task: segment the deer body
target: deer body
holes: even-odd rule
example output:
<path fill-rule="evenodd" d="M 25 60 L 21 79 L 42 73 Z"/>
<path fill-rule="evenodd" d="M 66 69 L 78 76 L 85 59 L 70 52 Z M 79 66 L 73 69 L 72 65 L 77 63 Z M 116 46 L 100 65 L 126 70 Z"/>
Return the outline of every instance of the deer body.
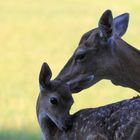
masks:
<path fill-rule="evenodd" d="M 73 103 L 73 99 L 71 93 L 71 91 L 75 84 L 82 81 L 82 83 L 87 82 L 86 79 L 81 79 L 78 81 L 73 81 L 67 84 L 55 80 L 50 82 L 51 74 L 51 70 L 47 64 L 43 64 L 40 74 L 39 82 L 40 84 L 40 93 L 38 98 L 36 107 L 37 111 L 37 117 L 45 140 L 140 140 L 140 134 L 139 132 L 140 128 L 140 96 L 129 100 L 125 100 L 117 103 L 112 104 L 97 108 L 83 109 L 72 115 L 69 114 L 69 111 Z"/>
<path fill-rule="evenodd" d="M 87 88 L 95 84 L 99 81 L 103 79 L 107 79 L 112 81 L 115 85 L 119 85 L 124 87 L 128 87 L 140 92 L 140 51 L 136 49 L 127 43 L 122 39 L 121 38 L 124 34 L 126 31 L 128 26 L 129 16 L 127 13 L 121 15 L 113 19 L 112 14 L 110 10 L 108 10 L 104 12 L 99 21 L 98 28 L 96 28 L 84 34 L 81 39 L 78 47 L 68 62 L 64 67 L 56 78 L 62 81 L 67 82 L 88 76 L 90 76 L 94 77 L 89 80 L 89 82 L 76 84 L 75 87 L 72 92 L 79 92 L 79 91 Z"/>
<path fill-rule="evenodd" d="M 139 135 L 140 125 L 140 98 L 136 98 L 138 99 L 134 99 L 122 101 L 114 104 L 108 105 L 103 107 L 87 109 L 81 110 L 73 115 L 71 117 L 73 124 L 71 128 L 65 131 L 66 130 L 60 130 L 48 116 L 43 116 L 45 117 L 38 121 L 41 123 L 42 131 L 44 135 L 45 140 L 138 140 L 140 139 L 140 133 Z M 132 138 L 135 137 L 132 135 L 137 135 L 137 139 Z M 136 134 L 133 134 L 135 130 L 136 128 Z M 40 109 L 40 106 L 36 107 Z M 37 114 L 39 119 L 39 114 Z"/>

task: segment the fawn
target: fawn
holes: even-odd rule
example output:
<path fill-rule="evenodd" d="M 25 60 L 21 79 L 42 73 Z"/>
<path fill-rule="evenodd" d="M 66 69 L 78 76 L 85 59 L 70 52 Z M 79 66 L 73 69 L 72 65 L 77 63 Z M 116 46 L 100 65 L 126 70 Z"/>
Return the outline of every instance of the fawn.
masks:
<path fill-rule="evenodd" d="M 71 92 L 72 90 L 78 82 L 86 83 L 90 78 L 88 77 L 84 79 L 80 79 L 76 81 L 72 81 L 67 83 L 62 83 L 62 81 L 56 80 L 51 80 L 52 72 L 46 62 L 42 66 L 39 77 L 40 93 L 37 102 L 36 110 L 37 112 L 37 116 L 42 132 L 44 136 L 44 140 L 140 140 L 140 98 L 138 97 L 128 100 L 126 100 L 112 104 L 101 107 L 95 108 L 83 109 L 79 111 L 72 115 L 71 116 L 69 112 L 72 105 L 74 101 L 73 100 Z"/>

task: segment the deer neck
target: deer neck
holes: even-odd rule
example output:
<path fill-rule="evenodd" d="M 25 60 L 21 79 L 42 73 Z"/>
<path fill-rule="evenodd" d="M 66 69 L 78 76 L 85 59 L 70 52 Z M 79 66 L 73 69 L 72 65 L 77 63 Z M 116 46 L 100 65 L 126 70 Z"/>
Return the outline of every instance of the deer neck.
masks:
<path fill-rule="evenodd" d="M 139 92 L 140 92 L 140 51 L 134 48 L 125 42 L 126 41 L 121 40 L 117 40 L 119 41 L 115 42 L 115 46 L 113 52 L 114 57 L 116 58 L 118 62 L 115 68 L 115 74 L 112 80 L 111 80 L 114 84 L 119 85 L 126 87 L 129 87 Z"/>

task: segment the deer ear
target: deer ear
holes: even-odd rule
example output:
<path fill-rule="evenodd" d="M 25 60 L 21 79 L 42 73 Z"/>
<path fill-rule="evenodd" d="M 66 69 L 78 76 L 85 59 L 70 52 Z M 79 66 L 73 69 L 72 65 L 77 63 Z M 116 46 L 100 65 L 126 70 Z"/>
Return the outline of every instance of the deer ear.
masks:
<path fill-rule="evenodd" d="M 98 24 L 100 33 L 100 37 L 104 37 L 107 38 L 111 37 L 112 33 L 112 27 L 113 19 L 111 10 L 106 10 L 101 17 Z"/>
<path fill-rule="evenodd" d="M 115 19 L 114 17 L 113 24 L 113 33 L 115 36 L 119 36 L 120 37 L 124 35 L 127 29 L 129 21 L 129 14 L 127 13 L 125 13 L 121 15 L 116 17 Z"/>
<path fill-rule="evenodd" d="M 52 78 L 52 73 L 50 68 L 47 63 L 43 63 L 41 69 L 39 76 L 39 83 L 41 88 L 46 88 L 46 87 L 50 82 L 51 76 Z"/>

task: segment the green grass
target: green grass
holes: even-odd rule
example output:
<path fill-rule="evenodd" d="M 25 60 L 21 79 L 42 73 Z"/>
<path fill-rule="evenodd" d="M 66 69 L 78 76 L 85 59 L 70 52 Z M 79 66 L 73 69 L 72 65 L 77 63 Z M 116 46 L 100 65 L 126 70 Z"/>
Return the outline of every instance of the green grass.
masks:
<path fill-rule="evenodd" d="M 100 16 L 105 9 L 112 9 L 115 16 L 124 12 L 130 12 L 130 22 L 128 31 L 124 38 L 127 42 L 140 49 L 140 41 L 139 37 L 140 31 L 139 25 L 140 21 L 139 15 L 140 13 L 139 2 L 136 0 L 131 1 L 125 0 L 116 0 L 118 1 L 107 0 L 104 2 L 100 0 L 92 1 L 94 0 L 58 0 L 7 0 L 5 1 L 0 1 L 0 74 L 0 116 L 0 140 L 37 140 L 41 139 L 39 127 L 36 119 L 35 106 L 39 90 L 38 83 L 38 74 L 40 70 L 41 64 L 45 61 L 49 64 L 53 72 L 53 77 L 55 77 L 62 68 L 72 54 L 76 47 L 82 34 L 91 29 L 96 27 Z M 74 95 L 75 101 L 71 112 L 75 112 L 81 108 L 90 107 L 94 107 L 107 104 L 124 99 L 129 98 L 137 94 L 135 91 L 125 88 L 113 86 L 109 81 L 103 80 L 94 86 L 78 94 Z"/>
<path fill-rule="evenodd" d="M 17 130 L 4 130 L 0 131 L 0 139 L 3 140 L 16 140 L 14 139 L 19 140 L 37 140 L 41 139 L 41 137 L 37 132 L 31 131 L 27 131 L 26 129 L 24 130 L 19 130 L 21 131 Z"/>

